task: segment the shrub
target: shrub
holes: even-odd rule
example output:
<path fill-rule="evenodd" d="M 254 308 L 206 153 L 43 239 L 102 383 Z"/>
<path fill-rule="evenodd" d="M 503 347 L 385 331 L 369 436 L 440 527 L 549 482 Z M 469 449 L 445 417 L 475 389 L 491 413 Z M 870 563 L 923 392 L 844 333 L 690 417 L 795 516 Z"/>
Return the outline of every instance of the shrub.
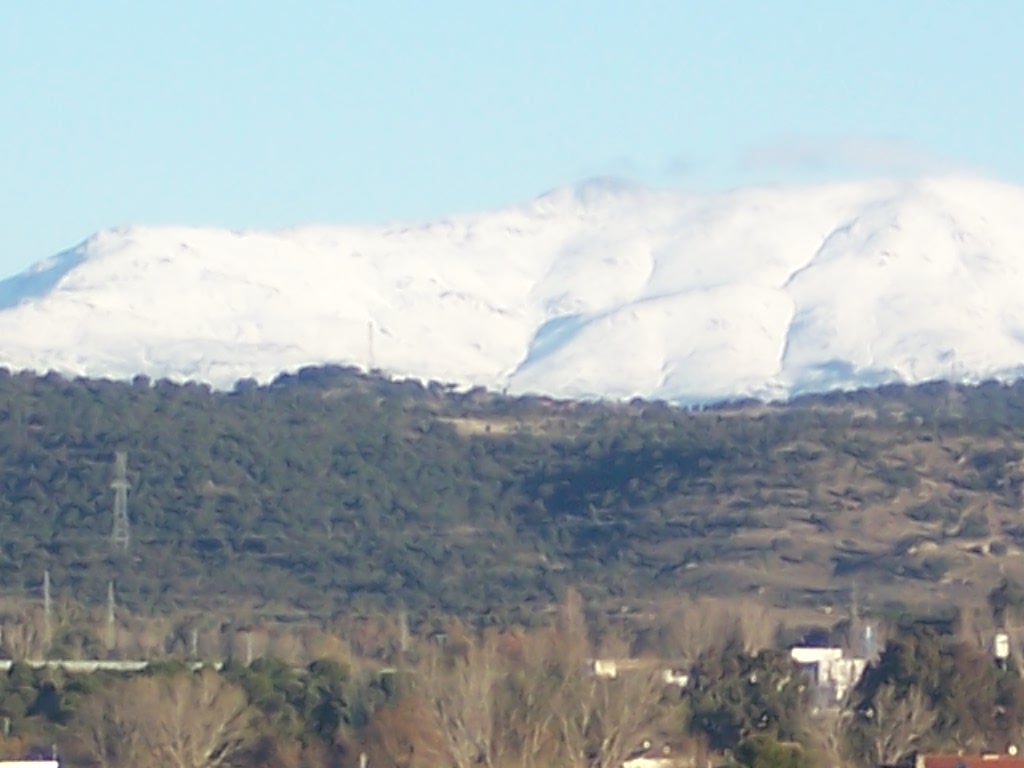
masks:
<path fill-rule="evenodd" d="M 809 768 L 810 763 L 801 745 L 797 743 L 787 742 L 780 742 L 769 736 L 757 736 L 744 740 L 736 750 L 736 760 L 738 764 L 750 768 Z"/>

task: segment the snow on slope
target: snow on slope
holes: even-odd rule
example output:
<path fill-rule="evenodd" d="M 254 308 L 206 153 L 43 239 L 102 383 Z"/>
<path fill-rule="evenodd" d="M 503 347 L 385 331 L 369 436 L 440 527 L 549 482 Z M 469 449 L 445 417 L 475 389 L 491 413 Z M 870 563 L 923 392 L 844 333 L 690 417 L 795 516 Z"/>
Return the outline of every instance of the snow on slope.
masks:
<path fill-rule="evenodd" d="M 769 397 L 894 381 L 1016 377 L 1024 368 L 1024 189 L 981 179 L 941 178 L 913 182 L 879 182 L 738 191 L 703 197 L 604 183 L 559 189 L 516 208 L 402 228 L 309 228 L 266 233 L 184 228 L 134 228 L 105 232 L 0 284 L 0 366 L 92 376 L 192 379 L 226 388 L 242 377 L 267 381 L 283 370 L 329 362 L 378 367 L 394 375 L 565 397 L 652 398 L 688 403 L 746 396 Z"/>

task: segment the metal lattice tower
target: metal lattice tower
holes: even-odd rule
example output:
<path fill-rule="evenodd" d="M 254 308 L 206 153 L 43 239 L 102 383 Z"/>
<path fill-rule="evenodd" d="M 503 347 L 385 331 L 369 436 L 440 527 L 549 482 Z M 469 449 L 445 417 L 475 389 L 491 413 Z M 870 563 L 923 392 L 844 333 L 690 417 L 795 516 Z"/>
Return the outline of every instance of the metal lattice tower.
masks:
<path fill-rule="evenodd" d="M 129 520 L 127 510 L 127 497 L 129 486 L 126 467 L 127 457 L 126 452 L 117 452 L 115 463 L 115 477 L 110 486 L 115 491 L 114 510 L 114 515 L 111 539 L 114 546 L 126 551 L 130 543 Z"/>

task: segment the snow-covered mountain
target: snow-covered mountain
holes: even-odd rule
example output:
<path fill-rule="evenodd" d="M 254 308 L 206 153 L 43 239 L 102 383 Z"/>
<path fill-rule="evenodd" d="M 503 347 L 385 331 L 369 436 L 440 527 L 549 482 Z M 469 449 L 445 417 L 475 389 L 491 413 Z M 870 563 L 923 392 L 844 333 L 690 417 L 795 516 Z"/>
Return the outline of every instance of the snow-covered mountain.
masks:
<path fill-rule="evenodd" d="M 130 228 L 104 232 L 0 284 L 0 366 L 77 375 L 201 380 L 225 389 L 241 378 L 271 379 L 281 371 L 326 362 L 378 368 L 393 375 L 564 397 L 653 398 L 688 404 L 745 396 L 777 398 L 808 391 L 943 378 L 961 381 L 1015 377 L 1024 372 L 1024 189 L 980 178 L 938 178 L 911 182 L 867 182 L 793 188 L 759 188 L 702 196 L 602 182 L 556 190 L 520 207 L 405 227 L 311 227 L 279 232 L 242 232 L 189 228 Z"/>

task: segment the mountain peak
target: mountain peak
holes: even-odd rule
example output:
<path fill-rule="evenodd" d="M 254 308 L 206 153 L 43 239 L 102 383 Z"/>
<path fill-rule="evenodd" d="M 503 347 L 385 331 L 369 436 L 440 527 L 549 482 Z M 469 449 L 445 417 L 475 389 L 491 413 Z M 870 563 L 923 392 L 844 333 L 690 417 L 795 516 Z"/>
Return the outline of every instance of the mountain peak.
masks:
<path fill-rule="evenodd" d="M 784 397 L 808 391 L 945 378 L 959 381 L 1018 376 L 1024 360 L 1024 189 L 978 178 L 941 177 L 911 182 L 872 182 L 737 190 L 704 196 L 649 189 L 606 177 L 551 191 L 522 207 L 405 227 L 316 227 L 277 232 L 236 232 L 208 228 L 136 227 L 105 231 L 0 283 L 0 364 L 13 368 L 92 376 L 197 379 L 225 389 L 242 377 L 268 381 L 282 371 L 325 362 L 379 368 L 395 375 L 563 397 L 646 398 L 691 403 L 742 397 Z"/>

